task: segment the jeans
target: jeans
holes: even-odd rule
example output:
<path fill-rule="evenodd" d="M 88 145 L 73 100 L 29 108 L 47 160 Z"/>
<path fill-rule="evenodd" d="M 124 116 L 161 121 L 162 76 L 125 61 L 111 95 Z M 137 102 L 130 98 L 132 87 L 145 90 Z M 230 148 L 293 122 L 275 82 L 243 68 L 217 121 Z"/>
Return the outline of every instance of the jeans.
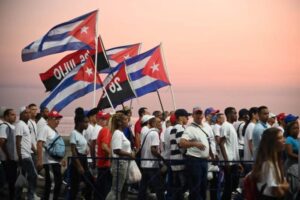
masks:
<path fill-rule="evenodd" d="M 98 168 L 98 174 L 96 183 L 96 187 L 99 195 L 95 194 L 95 199 L 100 200 L 105 200 L 106 197 L 111 189 L 112 183 L 112 175 L 109 167 L 104 167 L 102 168 Z"/>
<path fill-rule="evenodd" d="M 121 193 L 124 192 L 125 192 L 124 187 L 126 180 L 128 172 L 129 161 L 127 160 L 114 160 L 113 159 L 111 168 L 112 174 L 112 186 L 110 191 L 106 198 L 106 200 L 120 200 L 126 198 L 124 197 L 121 198 Z"/>
<path fill-rule="evenodd" d="M 239 173 L 238 165 L 231 165 L 230 167 L 229 165 L 229 170 L 225 168 L 224 173 L 225 185 L 222 197 L 222 200 L 229 200 L 231 199 L 231 195 L 234 190 L 238 187 L 239 181 L 240 171 Z"/>
<path fill-rule="evenodd" d="M 60 194 L 60 191 L 62 183 L 61 165 L 58 163 L 54 163 L 50 164 L 44 164 L 45 174 L 45 183 L 44 198 L 45 200 L 49 200 L 49 197 L 51 189 L 51 183 L 52 183 L 50 175 L 50 169 L 51 167 L 52 171 L 54 177 L 54 181 L 55 185 L 53 193 L 53 200 L 57 200 Z"/>
<path fill-rule="evenodd" d="M 189 186 L 189 194 L 190 192 L 189 199 L 192 200 L 205 200 L 206 198 L 207 181 L 208 163 L 207 159 L 204 159 L 191 156 L 187 156 L 186 170 L 189 172 L 188 184 Z"/>
<path fill-rule="evenodd" d="M 27 158 L 22 159 L 22 163 L 21 165 L 22 169 L 22 173 L 25 174 L 25 178 L 27 175 L 28 186 L 27 200 L 34 200 L 34 196 L 36 188 L 37 178 L 37 174 L 33 161 L 31 157 Z M 21 199 L 22 195 L 22 189 L 24 188 L 16 188 L 16 199 Z"/>
<path fill-rule="evenodd" d="M 9 198 L 10 200 L 14 200 L 15 198 L 15 184 L 17 177 L 17 166 L 18 166 L 17 162 L 13 160 L 8 160 L 10 161 L 3 161 L 5 173 L 6 173 L 6 178 L 9 188 Z"/>
<path fill-rule="evenodd" d="M 160 172 L 160 169 L 158 168 L 142 168 L 142 178 L 139 192 L 138 196 L 138 200 L 145 200 L 146 198 L 146 193 L 148 186 L 153 187 L 155 191 L 157 200 L 163 200 L 164 198 L 164 185 L 163 178 Z"/>

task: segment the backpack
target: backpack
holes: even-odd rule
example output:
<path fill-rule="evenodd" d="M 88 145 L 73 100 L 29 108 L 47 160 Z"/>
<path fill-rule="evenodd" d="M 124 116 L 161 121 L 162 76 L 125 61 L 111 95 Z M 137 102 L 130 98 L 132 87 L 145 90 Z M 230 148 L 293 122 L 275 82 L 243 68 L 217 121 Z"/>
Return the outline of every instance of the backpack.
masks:
<path fill-rule="evenodd" d="M 259 190 L 258 190 L 256 181 L 255 181 L 251 175 L 251 172 L 249 172 L 244 179 L 243 183 L 244 183 L 243 191 L 244 195 L 244 199 L 247 200 L 259 200 L 262 195 L 265 188 L 266 188 L 267 184 L 264 184 L 259 192 Z"/>
<path fill-rule="evenodd" d="M 53 159 L 58 160 L 62 160 L 64 158 L 65 154 L 65 144 L 63 138 L 59 135 L 57 134 L 49 143 L 47 147 L 45 147 L 45 148 L 47 152 Z"/>

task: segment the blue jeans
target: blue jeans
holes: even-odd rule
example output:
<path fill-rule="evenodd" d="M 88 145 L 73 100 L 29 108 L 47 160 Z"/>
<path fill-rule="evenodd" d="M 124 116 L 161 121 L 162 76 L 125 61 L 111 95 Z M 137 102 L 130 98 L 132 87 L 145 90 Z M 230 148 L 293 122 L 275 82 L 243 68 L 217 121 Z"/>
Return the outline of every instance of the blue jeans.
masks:
<path fill-rule="evenodd" d="M 208 163 L 207 159 L 204 159 L 191 156 L 187 156 L 186 165 L 186 169 L 189 174 L 188 182 L 189 188 L 189 199 L 192 200 L 204 200 L 206 199 L 207 181 Z"/>
<path fill-rule="evenodd" d="M 37 172 L 34 165 L 33 161 L 31 157 L 27 158 L 22 159 L 22 163 L 21 165 L 22 169 L 22 173 L 25 174 L 25 178 L 27 175 L 28 186 L 27 200 L 34 200 L 34 195 L 36 188 Z M 22 189 L 24 188 L 16 188 L 16 199 L 21 199 L 22 193 Z"/>

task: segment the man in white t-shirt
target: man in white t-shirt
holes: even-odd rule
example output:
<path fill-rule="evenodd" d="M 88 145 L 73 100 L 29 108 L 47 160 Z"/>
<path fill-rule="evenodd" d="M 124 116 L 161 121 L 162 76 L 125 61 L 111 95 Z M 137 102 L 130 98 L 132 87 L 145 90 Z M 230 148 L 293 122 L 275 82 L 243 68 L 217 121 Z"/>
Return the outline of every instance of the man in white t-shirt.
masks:
<path fill-rule="evenodd" d="M 221 131 L 221 127 L 225 120 L 225 117 L 223 113 L 220 113 L 216 114 L 216 119 L 215 123 L 212 128 L 213 130 L 213 131 L 215 138 L 216 144 L 216 148 L 217 154 L 219 159 L 223 159 L 222 152 L 221 154 L 220 147 L 220 141 Z"/>
<path fill-rule="evenodd" d="M 240 161 L 238 147 L 238 139 L 236 131 L 234 127 L 233 128 L 233 124 L 237 119 L 237 113 L 235 108 L 231 107 L 227 107 L 225 110 L 225 114 L 227 119 L 227 121 L 222 124 L 221 131 L 221 136 L 220 147 L 225 163 L 225 185 L 222 197 L 222 200 L 230 200 L 232 192 L 238 187 L 240 170 L 241 166 L 240 164 L 236 162 L 237 161 Z M 231 161 L 235 161 L 235 162 L 229 162 Z"/>
<path fill-rule="evenodd" d="M 212 158 L 213 156 L 210 145 L 210 139 L 208 133 L 210 127 L 203 125 L 202 121 L 204 117 L 202 109 L 199 107 L 195 107 L 193 110 L 193 122 L 185 129 L 183 134 L 180 140 L 180 146 L 187 149 L 186 156 L 187 161 L 186 164 L 186 169 L 190 177 L 188 178 L 189 186 L 190 199 L 206 199 L 207 180 L 208 164 L 208 159 L 211 154 Z"/>
<path fill-rule="evenodd" d="M 45 107 L 41 107 L 40 109 L 40 113 L 41 117 L 37 122 L 37 138 L 39 134 L 44 128 L 47 124 L 47 120 L 49 112 L 49 109 Z"/>
<path fill-rule="evenodd" d="M 2 150 L 3 154 L 1 160 L 3 163 L 5 173 L 9 188 L 9 199 L 13 200 L 15 195 L 15 187 L 14 185 L 17 178 L 17 155 L 16 151 L 15 134 L 15 128 L 14 124 L 16 120 L 16 114 L 14 110 L 12 109 L 6 109 L 4 112 L 4 121 L 5 122 L 0 125 L 0 146 Z"/>
<path fill-rule="evenodd" d="M 28 186 L 27 199 L 31 200 L 35 200 L 34 196 L 36 188 L 36 184 L 37 174 L 33 160 L 31 155 L 33 148 L 34 150 L 34 145 L 32 144 L 32 140 L 33 134 L 31 134 L 28 125 L 28 121 L 30 117 L 30 109 L 24 107 L 20 109 L 20 120 L 16 125 L 16 147 L 19 161 L 19 165 L 21 166 L 23 172 L 25 172 L 27 176 Z M 16 188 L 16 199 L 17 199 L 21 198 L 22 194 L 22 189 L 24 188 Z"/>
<path fill-rule="evenodd" d="M 60 163 L 51 157 L 50 156 L 44 149 L 44 147 L 50 146 L 49 145 L 57 135 L 58 134 L 56 130 L 55 130 L 59 124 L 60 120 L 63 117 L 56 111 L 51 111 L 48 115 L 47 124 L 42 131 L 38 133 L 38 136 L 37 141 L 38 139 L 37 148 L 38 156 L 37 165 L 37 169 L 40 170 L 43 168 L 45 169 L 45 184 L 44 195 L 43 199 L 44 199 L 48 200 L 50 195 L 51 187 L 51 183 L 50 170 L 51 168 L 54 178 L 55 185 L 54 188 L 53 195 L 53 199 L 58 199 L 62 182 L 61 167 Z"/>
<path fill-rule="evenodd" d="M 152 186 L 154 188 L 156 195 L 157 200 L 164 200 L 164 195 L 163 182 L 159 167 L 159 161 L 151 160 L 141 161 L 142 174 L 142 178 L 140 187 L 139 191 L 138 200 L 142 200 L 146 199 L 146 193 L 148 186 Z M 163 159 L 159 151 L 159 146 L 160 142 L 159 135 L 159 128 L 161 128 L 161 122 L 160 118 L 152 116 L 149 120 L 149 130 L 144 137 L 145 137 L 145 141 L 143 146 L 141 150 L 141 159 Z"/>

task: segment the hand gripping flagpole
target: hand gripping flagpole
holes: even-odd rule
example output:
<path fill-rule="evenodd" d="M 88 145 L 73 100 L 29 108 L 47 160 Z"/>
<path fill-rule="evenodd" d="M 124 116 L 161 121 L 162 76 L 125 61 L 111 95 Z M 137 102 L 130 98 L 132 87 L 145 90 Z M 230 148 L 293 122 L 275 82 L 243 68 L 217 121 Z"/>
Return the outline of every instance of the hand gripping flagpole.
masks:
<path fill-rule="evenodd" d="M 160 43 L 160 45 L 162 56 L 163 62 L 165 66 L 166 70 L 166 72 L 168 79 L 170 82 L 171 84 L 171 81 L 169 75 L 168 68 L 166 64 L 166 62 L 164 56 L 162 45 L 162 43 Z M 172 84 L 169 85 L 171 86 L 169 86 L 171 90 L 172 99 L 173 103 L 174 110 L 176 110 L 176 106 L 174 94 L 172 87 Z"/>

